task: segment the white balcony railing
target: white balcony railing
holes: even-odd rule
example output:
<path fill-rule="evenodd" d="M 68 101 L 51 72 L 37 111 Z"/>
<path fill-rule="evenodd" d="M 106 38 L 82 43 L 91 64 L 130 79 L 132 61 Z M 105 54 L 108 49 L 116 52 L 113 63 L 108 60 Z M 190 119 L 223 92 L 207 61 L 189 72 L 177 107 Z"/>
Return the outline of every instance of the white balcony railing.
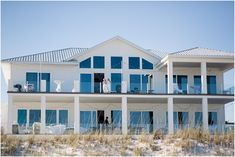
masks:
<path fill-rule="evenodd" d="M 62 80 L 58 80 L 50 81 L 54 83 L 54 87 L 50 84 L 50 91 L 48 91 L 47 85 L 49 84 L 45 80 L 41 80 L 40 84 L 38 83 L 41 86 L 35 87 L 33 83 L 23 82 L 16 83 L 13 85 L 11 80 L 8 80 L 8 91 L 27 92 L 40 92 L 50 92 L 71 92 L 92 93 L 104 93 L 103 88 L 103 84 L 101 83 L 97 83 L 85 82 L 81 84 L 79 80 L 74 80 L 70 87 L 66 86 L 69 83 Z M 122 81 L 118 88 L 114 91 L 111 90 L 111 87 L 109 87 L 109 91 L 106 93 L 127 93 L 127 92 L 135 94 L 167 94 L 167 91 L 160 91 L 156 90 L 158 87 L 153 88 L 149 89 L 149 85 L 147 82 L 147 89 L 142 89 L 142 84 L 131 84 L 135 87 L 135 86 L 140 88 L 134 88 L 132 90 L 128 91 L 128 86 L 129 86 L 126 81 Z M 199 85 L 181 84 L 177 83 L 173 83 L 173 90 L 174 94 L 201 94 L 201 86 Z M 220 94 L 229 95 L 234 94 L 234 86 L 226 89 L 227 90 L 223 90 L 223 87 L 219 88 L 218 89 L 216 85 L 212 84 L 213 85 L 208 85 L 208 94 Z M 80 90 L 82 86 L 86 87 L 86 88 L 90 86 L 91 87 L 87 90 L 83 91 Z M 167 89 L 167 87 L 164 88 Z"/>

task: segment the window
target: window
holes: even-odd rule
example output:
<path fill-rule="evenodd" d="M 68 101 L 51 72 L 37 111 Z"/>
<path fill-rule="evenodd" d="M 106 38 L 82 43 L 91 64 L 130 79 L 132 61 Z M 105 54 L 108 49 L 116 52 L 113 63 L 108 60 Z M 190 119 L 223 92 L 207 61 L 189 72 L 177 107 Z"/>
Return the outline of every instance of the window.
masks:
<path fill-rule="evenodd" d="M 139 93 L 141 89 L 140 90 L 141 84 L 140 79 L 141 79 L 139 74 L 131 74 L 130 77 L 130 91 L 134 93 Z"/>
<path fill-rule="evenodd" d="M 207 90 L 208 94 L 216 94 L 216 76 L 207 76 Z"/>
<path fill-rule="evenodd" d="M 129 57 L 129 69 L 140 69 L 140 58 L 138 57 Z"/>
<path fill-rule="evenodd" d="M 207 90 L 208 94 L 216 94 L 216 76 L 207 76 Z M 200 94 L 201 92 L 201 76 L 194 76 L 194 87 L 195 87 L 194 91 L 196 94 Z"/>
<path fill-rule="evenodd" d="M 148 84 L 148 76 L 146 75 L 142 75 L 142 91 L 143 93 L 147 93 L 148 91 L 147 92 L 148 86 L 147 88 Z"/>
<path fill-rule="evenodd" d="M 26 82 L 29 84 L 33 84 L 34 91 L 39 91 L 40 89 L 40 81 L 38 80 L 46 80 L 46 91 L 49 92 L 50 90 L 50 73 L 40 73 L 42 74 L 35 72 L 26 72 Z"/>
<path fill-rule="evenodd" d="M 91 68 L 91 58 L 89 58 L 80 62 L 80 68 Z"/>
<path fill-rule="evenodd" d="M 137 127 L 139 125 L 140 127 L 141 123 L 141 112 L 130 112 L 130 123 L 131 127 Z"/>
<path fill-rule="evenodd" d="M 153 69 L 153 64 L 148 61 L 144 59 L 142 59 L 142 69 Z"/>
<path fill-rule="evenodd" d="M 96 68 L 104 68 L 105 67 L 104 58 L 103 56 L 94 56 L 93 59 L 93 67 Z"/>
<path fill-rule="evenodd" d="M 46 125 L 55 125 L 56 123 L 56 110 L 46 110 Z"/>
<path fill-rule="evenodd" d="M 174 128 L 175 130 L 179 128 L 184 128 L 188 126 L 188 112 L 173 112 L 174 126 Z M 166 112 L 166 127 L 168 127 L 168 112 Z"/>
<path fill-rule="evenodd" d="M 122 57 L 111 57 L 111 68 L 114 69 L 121 69 L 122 67 Z"/>
<path fill-rule="evenodd" d="M 34 88 L 34 91 L 38 91 L 39 90 L 38 79 L 38 73 L 34 72 L 26 72 L 26 82 L 29 84 L 33 84 Z"/>
<path fill-rule="evenodd" d="M 216 125 L 217 123 L 217 112 L 208 112 L 208 124 L 211 125 Z M 201 126 L 203 122 L 202 121 L 202 112 L 195 112 L 195 125 L 197 126 Z"/>
<path fill-rule="evenodd" d="M 194 93 L 196 94 L 200 94 L 201 92 L 201 76 L 194 76 Z"/>
<path fill-rule="evenodd" d="M 91 92 L 91 74 L 80 74 L 80 92 Z"/>
<path fill-rule="evenodd" d="M 188 84 L 187 86 L 188 82 L 187 77 L 186 75 L 177 75 L 177 80 L 178 88 L 181 89 L 184 94 L 187 94 L 187 88 Z"/>
<path fill-rule="evenodd" d="M 216 125 L 217 123 L 217 112 L 209 112 L 208 117 L 208 124 L 211 125 Z"/>
<path fill-rule="evenodd" d="M 143 124 L 151 124 L 152 119 L 151 121 L 151 115 L 149 115 L 153 112 L 142 112 L 142 120 Z"/>
<path fill-rule="evenodd" d="M 188 112 L 178 112 L 178 123 L 182 129 L 183 128 L 184 128 L 188 126 Z"/>
<path fill-rule="evenodd" d="M 166 93 L 168 93 L 168 75 L 165 75 L 165 82 L 166 88 L 165 86 L 166 90 L 165 88 Z M 173 83 L 176 83 L 176 75 L 173 75 Z"/>
<path fill-rule="evenodd" d="M 59 110 L 59 124 L 62 124 L 68 126 L 68 110 Z"/>
<path fill-rule="evenodd" d="M 152 132 L 153 130 L 153 112 L 151 111 L 131 111 L 130 114 L 130 125 L 133 130 L 134 128 L 134 130 L 139 128 L 142 127 L 144 128 L 146 132 Z"/>
<path fill-rule="evenodd" d="M 102 89 L 103 85 L 104 73 L 94 73 L 94 93 L 102 93 L 103 91 L 103 87 Z"/>
<path fill-rule="evenodd" d="M 111 113 L 111 121 L 113 125 L 115 128 L 118 127 L 120 127 L 118 128 L 122 127 L 122 111 L 120 110 L 112 110 Z"/>
<path fill-rule="evenodd" d="M 195 126 L 197 126 L 197 127 L 202 125 L 202 112 L 195 112 Z"/>
<path fill-rule="evenodd" d="M 121 80 L 122 82 L 121 74 L 119 73 L 111 73 L 111 91 L 116 91 L 117 93 L 121 93 Z"/>
<path fill-rule="evenodd" d="M 30 110 L 29 121 L 29 125 L 32 126 L 34 122 L 40 122 L 41 120 L 41 110 Z"/>
<path fill-rule="evenodd" d="M 90 130 L 92 127 L 96 127 L 96 111 L 80 111 L 80 126 L 81 132 L 85 132 L 90 131 Z"/>
<path fill-rule="evenodd" d="M 187 94 L 187 76 L 185 75 L 173 75 L 173 83 L 177 83 L 179 89 L 182 90 L 183 93 L 186 94 Z M 169 76 L 165 75 L 166 92 L 168 92 L 168 77 Z M 173 89 L 174 91 L 172 92 L 176 93 L 174 92 L 178 92 Z"/>
<path fill-rule="evenodd" d="M 18 123 L 20 126 L 24 125 L 22 126 L 26 126 L 27 120 L 27 110 L 23 109 L 19 109 L 18 112 Z"/>

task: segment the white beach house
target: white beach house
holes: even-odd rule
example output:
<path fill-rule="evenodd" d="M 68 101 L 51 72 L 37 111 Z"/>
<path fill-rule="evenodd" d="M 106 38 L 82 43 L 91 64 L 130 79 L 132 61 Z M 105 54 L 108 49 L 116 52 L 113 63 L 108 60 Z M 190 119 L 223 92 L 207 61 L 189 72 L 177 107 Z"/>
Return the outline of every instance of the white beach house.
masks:
<path fill-rule="evenodd" d="M 107 126 L 112 133 L 135 134 L 142 132 L 150 133 L 160 129 L 173 133 L 178 129 L 189 127 L 201 127 L 206 130 L 214 130 L 221 131 L 225 123 L 225 113 L 224 104 L 234 101 L 234 95 L 233 88 L 229 89 L 224 89 L 223 82 L 223 73 L 233 68 L 234 62 L 234 54 L 220 51 L 197 47 L 172 53 L 165 53 L 154 50 L 145 49 L 118 36 L 90 48 L 70 48 L 46 52 L 6 59 L 2 59 L 2 67 L 4 78 L 7 83 L 8 91 L 1 91 L 8 93 L 8 123 L 7 132 L 12 134 L 12 124 L 17 123 L 22 128 L 31 129 L 34 122 L 41 122 L 40 133 L 47 133 L 47 128 L 51 126 L 62 125 L 73 130 L 77 133 L 89 132 L 102 129 L 105 118 L 108 117 L 109 125 Z M 103 79 L 110 80 L 110 88 L 108 82 L 107 87 L 108 91 L 103 89 Z"/>

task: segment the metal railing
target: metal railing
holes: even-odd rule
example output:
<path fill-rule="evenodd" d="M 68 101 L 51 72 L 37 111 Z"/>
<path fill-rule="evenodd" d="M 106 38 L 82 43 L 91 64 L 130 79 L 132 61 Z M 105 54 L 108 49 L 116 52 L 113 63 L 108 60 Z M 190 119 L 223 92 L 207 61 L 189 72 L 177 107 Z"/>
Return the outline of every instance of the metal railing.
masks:
<path fill-rule="evenodd" d="M 202 94 L 201 87 L 200 85 L 194 85 L 184 84 L 186 83 L 180 84 L 174 83 L 173 86 L 173 93 L 176 94 L 198 94 L 198 95 Z M 75 88 L 80 88 L 75 90 L 76 92 L 85 93 L 104 93 L 103 89 L 103 85 L 102 82 L 95 83 L 87 82 L 75 82 L 80 84 Z M 166 91 L 161 91 L 154 89 L 156 88 L 150 89 L 141 87 L 142 85 L 137 83 L 131 84 L 131 88 L 128 92 L 126 89 L 127 93 L 134 94 L 168 94 L 168 92 Z M 13 85 L 14 88 L 9 88 L 8 91 L 27 92 L 39 92 L 40 87 L 34 87 L 34 84 L 24 83 L 21 82 Z M 234 86 L 230 87 L 231 88 L 223 89 L 223 87 L 222 87 L 218 89 L 216 84 L 212 84 L 207 86 L 207 94 L 211 95 L 218 94 L 229 95 L 233 95 L 234 93 Z M 114 91 L 112 91 L 111 84 L 108 87 L 109 91 L 106 93 L 121 93 L 123 87 L 121 83 L 115 87 Z M 74 92 L 75 84 L 72 90 L 67 89 L 69 88 L 65 88 L 65 84 L 62 84 L 61 91 L 58 92 Z M 48 92 L 57 92 L 57 86 L 53 89 L 51 89 L 52 86 L 50 85 L 50 91 L 45 91 Z M 148 87 L 148 83 L 146 86 Z M 164 88 L 167 89 L 167 87 Z"/>

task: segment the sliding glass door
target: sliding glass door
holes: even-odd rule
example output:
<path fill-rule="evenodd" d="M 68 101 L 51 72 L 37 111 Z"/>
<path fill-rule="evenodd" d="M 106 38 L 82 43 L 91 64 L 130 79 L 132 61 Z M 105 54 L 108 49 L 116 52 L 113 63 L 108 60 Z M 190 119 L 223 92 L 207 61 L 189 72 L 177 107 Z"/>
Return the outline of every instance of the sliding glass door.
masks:
<path fill-rule="evenodd" d="M 207 90 L 208 94 L 216 94 L 216 76 L 207 76 Z"/>
<path fill-rule="evenodd" d="M 112 110 L 111 113 L 111 123 L 112 123 L 114 128 L 121 128 L 122 126 L 122 111 L 120 110 Z"/>
<path fill-rule="evenodd" d="M 91 93 L 91 74 L 80 74 L 80 92 L 89 93 Z"/>
<path fill-rule="evenodd" d="M 91 131 L 94 129 L 96 129 L 97 124 L 96 115 L 96 111 L 80 111 L 80 132 L 83 133 Z"/>
<path fill-rule="evenodd" d="M 33 91 L 40 91 L 40 85 L 41 81 L 39 80 L 46 80 L 46 92 L 50 92 L 50 73 L 43 73 L 31 72 L 27 72 L 26 75 L 26 83 L 34 85 L 33 86 Z"/>
<path fill-rule="evenodd" d="M 173 112 L 174 128 L 175 132 L 177 129 L 187 128 L 188 126 L 188 112 Z M 168 128 L 168 112 L 166 112 L 166 128 Z"/>
<path fill-rule="evenodd" d="M 138 134 L 142 132 L 145 132 L 149 133 L 153 131 L 153 112 L 151 111 L 131 111 L 130 114 L 130 124 L 131 132 L 135 132 L 133 133 Z"/>
<path fill-rule="evenodd" d="M 181 91 L 182 89 L 183 94 L 187 94 L 188 88 L 188 79 L 186 75 L 177 75 L 177 81 L 178 87 Z"/>
<path fill-rule="evenodd" d="M 121 73 L 111 73 L 111 90 L 112 92 L 121 93 L 121 87 L 122 77 Z"/>
<path fill-rule="evenodd" d="M 194 94 L 200 94 L 201 92 L 201 76 L 194 76 L 194 84 L 193 91 L 194 89 Z"/>

